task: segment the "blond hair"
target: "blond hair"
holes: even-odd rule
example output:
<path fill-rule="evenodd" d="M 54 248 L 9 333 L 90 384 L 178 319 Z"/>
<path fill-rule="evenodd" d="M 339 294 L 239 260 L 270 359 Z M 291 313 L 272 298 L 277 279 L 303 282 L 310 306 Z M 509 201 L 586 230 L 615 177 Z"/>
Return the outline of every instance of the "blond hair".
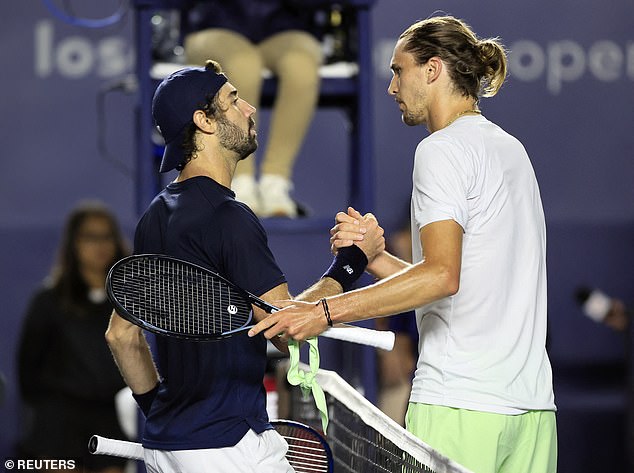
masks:
<path fill-rule="evenodd" d="M 416 22 L 403 32 L 399 39 L 404 41 L 404 51 L 413 55 L 418 64 L 425 64 L 431 57 L 438 57 L 447 65 L 449 74 L 457 90 L 463 95 L 475 98 L 495 96 L 506 78 L 507 70 L 506 51 L 498 38 L 479 39 L 468 25 L 464 22 L 451 16 L 442 16 L 430 18 Z"/>

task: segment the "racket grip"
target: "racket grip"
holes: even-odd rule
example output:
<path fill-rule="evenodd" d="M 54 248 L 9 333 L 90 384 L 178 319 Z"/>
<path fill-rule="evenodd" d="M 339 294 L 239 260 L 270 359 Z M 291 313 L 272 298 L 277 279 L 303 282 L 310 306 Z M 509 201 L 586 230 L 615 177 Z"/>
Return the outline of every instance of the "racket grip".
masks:
<path fill-rule="evenodd" d="M 328 328 L 320 335 L 325 337 L 380 348 L 390 352 L 393 348 L 395 340 L 395 334 L 391 331 L 382 331 L 349 325 Z"/>
<path fill-rule="evenodd" d="M 112 439 L 95 435 L 94 435 L 89 439 L 88 450 L 93 454 L 97 454 L 108 455 L 135 460 L 144 460 L 144 450 L 141 444 L 127 441 Z"/>

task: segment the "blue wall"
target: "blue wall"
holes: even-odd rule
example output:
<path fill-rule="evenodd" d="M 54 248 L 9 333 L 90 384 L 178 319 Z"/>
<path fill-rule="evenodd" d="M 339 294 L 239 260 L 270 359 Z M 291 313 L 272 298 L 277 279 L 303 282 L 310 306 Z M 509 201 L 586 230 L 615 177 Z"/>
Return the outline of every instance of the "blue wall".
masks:
<path fill-rule="evenodd" d="M 480 36 L 500 36 L 511 52 L 510 77 L 497 97 L 482 100 L 483 113 L 522 140 L 532 158 L 541 187 L 549 233 L 549 281 L 550 351 L 555 367 L 562 367 L 559 404 L 562 422 L 562 457 L 570 467 L 574 461 L 565 446 L 572 444 L 577 419 L 582 422 L 574 401 L 595 388 L 581 386 L 584 376 L 567 370 L 569 366 L 618 363 L 623 357 L 623 338 L 581 316 L 571 296 L 577 284 L 595 285 L 632 303 L 634 255 L 634 4 L 627 0 L 614 0 L 607 9 L 591 1 L 530 2 L 378 0 L 373 16 L 374 67 L 374 146 L 377 172 L 375 213 L 388 229 L 397 224 L 409 197 L 412 155 L 416 144 L 427 132 L 422 128 L 408 128 L 401 123 L 397 107 L 385 92 L 389 79 L 388 63 L 397 35 L 413 21 L 440 10 L 466 19 Z M 0 408 L 0 457 L 9 455 L 18 425 L 14 370 L 15 344 L 28 297 L 49 270 L 64 216 L 79 199 L 100 198 L 115 208 L 128 232 L 136 222 L 133 180 L 130 175 L 134 161 L 134 95 L 116 91 L 103 96 L 104 123 L 98 124 L 98 92 L 131 71 L 134 57 L 130 19 L 105 29 L 91 30 L 71 26 L 54 18 L 39 1 L 16 2 L 0 18 L 3 70 L 0 93 L 3 179 L 0 189 L 0 288 L 3 304 L 0 338 L 0 368 L 9 382 L 6 401 Z M 296 196 L 310 205 L 318 216 L 330 216 L 345 206 L 346 122 L 341 112 L 318 112 L 295 173 Z M 272 243 L 298 291 L 317 274 L 303 274 L 295 264 L 299 250 L 273 234 Z M 94 18 L 109 15 L 118 3 L 87 0 L 73 3 L 76 14 Z M 620 432 L 610 422 L 618 423 L 623 401 L 618 393 L 607 401 L 606 431 Z M 118 164 L 105 160 L 98 150 L 99 131 L 105 135 L 108 153 Z M 328 246 L 325 242 L 312 258 L 311 265 L 320 267 Z M 268 112 L 262 111 L 260 120 L 265 131 Z M 312 248 L 318 245 L 316 238 L 306 238 Z"/>

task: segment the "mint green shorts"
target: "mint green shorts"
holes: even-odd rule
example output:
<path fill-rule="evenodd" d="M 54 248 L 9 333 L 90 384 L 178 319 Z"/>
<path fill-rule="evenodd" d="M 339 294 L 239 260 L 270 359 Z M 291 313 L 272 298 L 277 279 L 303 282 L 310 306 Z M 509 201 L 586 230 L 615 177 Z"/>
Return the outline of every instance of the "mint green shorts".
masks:
<path fill-rule="evenodd" d="M 439 452 L 476 473 L 555 473 L 557 468 L 557 440 L 555 411 L 531 411 L 517 415 L 505 415 L 410 402 L 406 416 L 406 426 L 409 431 Z"/>

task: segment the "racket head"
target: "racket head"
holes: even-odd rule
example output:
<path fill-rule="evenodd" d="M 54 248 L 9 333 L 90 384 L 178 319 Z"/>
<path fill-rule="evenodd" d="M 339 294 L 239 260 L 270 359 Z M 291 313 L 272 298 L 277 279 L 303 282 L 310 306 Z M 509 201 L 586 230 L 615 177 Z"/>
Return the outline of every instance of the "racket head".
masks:
<path fill-rule="evenodd" d="M 248 294 L 218 274 L 198 265 L 165 255 L 153 254 L 140 254 L 123 258 L 112 266 L 106 278 L 106 290 L 108 297 L 116 312 L 125 319 L 144 329 L 156 334 L 191 340 L 215 340 L 228 337 L 249 327 L 253 317 L 253 310 Z"/>
<path fill-rule="evenodd" d="M 270 421 L 280 435 L 285 439 L 289 446 L 286 458 L 294 469 L 298 472 L 309 472 L 332 473 L 334 470 L 334 461 L 332 452 L 330 447 L 324 436 L 314 428 L 299 422 L 288 420 L 281 419 Z"/>

